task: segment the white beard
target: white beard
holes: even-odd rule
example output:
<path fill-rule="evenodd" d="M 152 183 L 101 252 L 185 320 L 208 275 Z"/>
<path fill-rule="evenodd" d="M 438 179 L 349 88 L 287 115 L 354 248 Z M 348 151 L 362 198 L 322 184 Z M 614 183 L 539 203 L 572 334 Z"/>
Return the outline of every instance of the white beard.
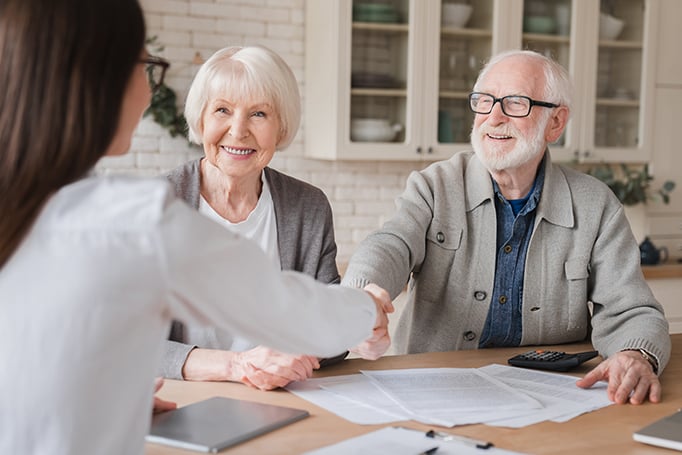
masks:
<path fill-rule="evenodd" d="M 472 146 L 476 154 L 490 172 L 517 168 L 529 162 L 539 154 L 544 153 L 546 146 L 544 138 L 544 132 L 550 116 L 540 119 L 531 137 L 526 137 L 513 125 L 509 123 L 498 127 L 491 127 L 485 122 L 478 126 L 473 126 L 471 137 Z M 504 144 L 495 145 L 488 142 L 486 147 L 483 143 L 483 138 L 488 134 L 495 136 L 509 136 L 516 139 L 516 144 L 511 151 L 504 152 Z"/>

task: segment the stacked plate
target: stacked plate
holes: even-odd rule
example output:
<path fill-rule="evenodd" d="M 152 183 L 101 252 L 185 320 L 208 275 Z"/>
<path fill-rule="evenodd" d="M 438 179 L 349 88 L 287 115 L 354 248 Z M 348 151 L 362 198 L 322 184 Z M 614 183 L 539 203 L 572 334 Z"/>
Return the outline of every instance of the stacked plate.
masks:
<path fill-rule="evenodd" d="M 353 8 L 353 20 L 357 22 L 373 22 L 394 23 L 399 21 L 399 14 L 392 5 L 381 3 L 354 3 Z"/>

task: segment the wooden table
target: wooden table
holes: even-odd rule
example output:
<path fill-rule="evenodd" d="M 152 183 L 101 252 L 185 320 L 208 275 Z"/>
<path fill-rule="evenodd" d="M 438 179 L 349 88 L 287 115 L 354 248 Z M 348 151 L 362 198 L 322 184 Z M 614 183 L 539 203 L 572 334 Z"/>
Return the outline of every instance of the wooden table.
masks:
<path fill-rule="evenodd" d="M 575 418 L 565 423 L 544 422 L 519 429 L 500 428 L 483 425 L 460 426 L 443 430 L 493 442 L 497 447 L 534 454 L 619 454 L 671 454 L 675 452 L 638 443 L 632 440 L 632 432 L 682 407 L 682 334 L 672 335 L 673 349 L 671 361 L 662 375 L 663 399 L 660 404 L 626 405 L 613 405 Z M 310 417 L 234 447 L 220 453 L 233 454 L 297 454 L 369 432 L 388 425 L 358 425 L 339 417 L 284 390 L 262 392 L 234 383 L 187 382 L 167 380 L 160 396 L 177 402 L 181 406 L 214 396 L 223 396 L 304 409 L 310 412 Z M 469 351 L 443 352 L 384 357 L 374 362 L 357 359 L 349 360 L 316 373 L 317 377 L 356 373 L 361 369 L 389 369 L 443 367 L 475 368 L 494 363 L 506 363 L 506 359 L 524 348 L 506 348 Z M 146 444 L 146 455 L 195 453 L 153 444 Z M 552 346 L 552 349 L 576 352 L 592 349 L 589 344 Z M 581 376 L 600 361 L 597 357 L 572 372 L 576 376 Z M 398 424 L 426 431 L 432 427 L 409 421 Z"/>

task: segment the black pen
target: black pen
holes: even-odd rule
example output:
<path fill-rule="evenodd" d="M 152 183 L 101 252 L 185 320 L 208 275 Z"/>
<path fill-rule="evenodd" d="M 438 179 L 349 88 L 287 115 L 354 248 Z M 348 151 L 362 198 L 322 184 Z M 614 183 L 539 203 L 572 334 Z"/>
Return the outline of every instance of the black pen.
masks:
<path fill-rule="evenodd" d="M 433 454 L 437 451 L 438 447 L 438 446 L 432 448 L 422 452 L 419 454 L 417 455 L 429 455 Z"/>
<path fill-rule="evenodd" d="M 464 443 L 475 447 L 481 449 L 488 449 L 494 446 L 491 442 L 483 441 L 478 440 L 463 436 L 429 430 L 426 432 L 426 436 L 431 438 L 435 438 L 444 441 L 456 441 Z"/>

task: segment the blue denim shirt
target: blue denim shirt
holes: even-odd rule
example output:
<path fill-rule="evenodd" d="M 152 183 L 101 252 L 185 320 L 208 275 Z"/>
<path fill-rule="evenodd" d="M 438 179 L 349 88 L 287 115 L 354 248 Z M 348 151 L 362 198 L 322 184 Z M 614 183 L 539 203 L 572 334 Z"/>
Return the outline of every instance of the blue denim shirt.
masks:
<path fill-rule="evenodd" d="M 541 194 L 544 181 L 544 158 L 532 188 L 523 199 L 508 201 L 501 193 L 498 184 L 493 180 L 497 218 L 496 265 L 493 294 L 485 325 L 478 348 L 510 346 L 517 346 L 521 343 L 522 327 L 522 314 L 523 284 L 526 255 L 532 231 L 537 207 Z"/>

